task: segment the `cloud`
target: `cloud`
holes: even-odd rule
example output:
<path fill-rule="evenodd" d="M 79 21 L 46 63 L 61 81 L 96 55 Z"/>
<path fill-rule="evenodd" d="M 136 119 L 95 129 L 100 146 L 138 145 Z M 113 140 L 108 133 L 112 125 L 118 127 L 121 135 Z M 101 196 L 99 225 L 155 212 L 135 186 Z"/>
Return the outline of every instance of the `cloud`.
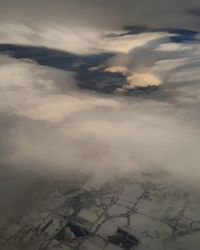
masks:
<path fill-rule="evenodd" d="M 170 0 L 166 3 L 161 2 L 158 0 L 151 0 L 147 2 L 143 0 L 142 1 L 132 0 L 111 0 L 107 1 L 103 0 L 87 0 L 83 2 L 80 0 L 76 0 L 72 2 L 69 0 L 65 1 L 57 0 L 59 1 L 45 0 L 41 2 L 37 1 L 37 3 L 32 0 L 24 1 L 26 0 L 18 0 L 14 2 L 10 0 L 3 0 L 0 5 L 1 13 L 1 20 L 12 20 L 29 23 L 46 22 L 49 24 L 57 22 L 61 24 L 65 23 L 69 23 L 70 26 L 75 25 L 81 26 L 81 25 L 101 27 L 114 27 L 132 22 L 132 24 L 145 24 L 149 25 L 170 27 L 174 26 L 181 25 L 185 28 L 192 25 L 198 27 L 198 26 L 192 16 L 187 15 L 186 11 L 199 5 L 198 0 L 192 0 L 189 2 L 185 0 L 178 0 L 175 2 Z M 37 16 L 37 19 L 33 18 Z"/>
<path fill-rule="evenodd" d="M 67 176 L 68 170 L 96 172 L 101 172 L 102 180 L 109 175 L 107 170 L 109 167 L 111 175 L 117 172 L 124 172 L 136 169 L 160 168 L 165 171 L 178 175 L 183 178 L 187 177 L 193 180 L 199 178 L 196 174 L 199 160 L 198 150 L 199 146 L 199 132 L 197 123 L 191 124 L 187 122 L 187 112 L 183 115 L 184 110 L 177 110 L 174 104 L 168 104 L 158 101 L 151 101 L 143 99 L 135 99 L 98 95 L 88 92 L 83 92 L 75 87 L 72 73 L 53 69 L 30 62 L 19 61 L 1 56 L 0 74 L 1 78 L 0 84 L 1 90 L 0 98 L 1 102 L 0 109 L 2 119 L 9 129 L 9 133 L 6 139 L 1 139 L 1 147 L 6 152 L 2 162 L 17 168 L 37 170 L 42 173 L 55 173 Z M 65 93 L 61 92 L 59 82 L 64 81 L 69 87 Z M 8 74 L 6 70 L 13 73 Z M 13 117 L 12 121 L 8 117 Z"/>
<path fill-rule="evenodd" d="M 134 35 L 125 35 L 117 37 L 109 37 L 102 40 L 102 42 L 101 47 L 107 51 L 109 51 L 119 53 L 123 53 L 127 54 L 133 50 L 138 48 L 145 47 L 149 42 L 154 41 L 158 39 L 165 38 L 166 40 L 167 35 L 166 33 L 156 32 L 157 33 L 151 32 L 147 33 Z"/>
<path fill-rule="evenodd" d="M 198 0 L 189 1 L 184 0 L 168 1 L 166 4 L 158 0 L 143 1 L 131 0 L 89 0 L 83 1 L 79 0 L 71 1 L 59 1 L 47 0 L 42 1 L 24 0 L 17 0 L 14 2 L 10 0 L 2 0 L 0 4 L 0 43 L 11 43 L 26 44 L 40 46 L 45 46 L 74 52 L 75 53 L 88 53 L 98 45 L 106 32 L 121 30 L 128 25 L 143 25 L 150 28 L 172 29 L 171 28 L 187 29 L 199 31 L 199 27 L 196 16 L 188 14 L 187 11 L 198 5 Z M 127 49 L 131 41 L 126 40 L 126 44 L 119 44 L 115 45 L 115 41 L 110 42 L 110 49 L 120 48 L 123 51 Z M 135 43 L 140 42 L 136 39 Z"/>
<path fill-rule="evenodd" d="M 127 50 L 122 51 L 120 46 L 118 51 L 114 46 L 115 56 L 108 60 L 106 71 L 123 73 L 122 74 L 126 76 L 127 81 L 124 85 L 124 88 L 131 88 L 137 86 L 157 86 L 162 84 L 164 88 L 169 89 L 173 92 L 176 89 L 183 85 L 190 83 L 190 85 L 198 83 L 199 79 L 198 69 L 200 64 L 199 55 L 200 48 L 199 46 L 199 42 L 195 40 L 187 43 L 183 42 L 175 43 L 170 41 L 170 34 L 157 32 L 155 33 L 148 33 L 142 34 L 122 35 L 122 37 L 114 39 L 116 44 L 127 46 L 127 41 L 133 41 L 129 45 Z M 135 39 L 142 40 L 142 43 L 134 43 Z"/>
<path fill-rule="evenodd" d="M 41 46 L 67 51 L 77 54 L 89 54 L 97 52 L 96 46 L 101 36 L 101 32 L 95 31 L 95 29 L 80 27 L 72 27 L 54 24 L 50 25 L 45 25 L 41 23 L 37 28 L 33 27 L 21 23 L 13 24 L 7 23 L 1 26 L 0 27 L 0 43 L 5 44 L 20 44 L 36 46 L 38 45 Z"/>

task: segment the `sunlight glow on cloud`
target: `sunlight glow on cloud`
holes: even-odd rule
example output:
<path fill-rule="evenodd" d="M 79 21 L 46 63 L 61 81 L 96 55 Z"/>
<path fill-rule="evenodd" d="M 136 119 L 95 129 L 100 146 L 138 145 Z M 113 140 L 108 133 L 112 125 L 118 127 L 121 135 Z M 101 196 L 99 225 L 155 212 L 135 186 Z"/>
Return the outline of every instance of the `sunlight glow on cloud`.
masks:
<path fill-rule="evenodd" d="M 128 84 L 123 87 L 129 89 L 133 88 L 138 87 L 154 86 L 158 86 L 162 83 L 161 79 L 160 79 L 156 76 L 150 73 L 133 73 L 133 74 L 127 77 L 128 83 Z"/>
<path fill-rule="evenodd" d="M 144 46 L 144 45 L 153 40 L 154 40 L 165 37 L 168 35 L 165 33 L 146 33 L 144 34 L 132 35 L 128 35 L 120 37 L 110 38 L 105 38 L 105 40 L 102 40 L 100 47 L 104 49 L 104 50 L 119 53 L 128 53 L 136 48 Z"/>

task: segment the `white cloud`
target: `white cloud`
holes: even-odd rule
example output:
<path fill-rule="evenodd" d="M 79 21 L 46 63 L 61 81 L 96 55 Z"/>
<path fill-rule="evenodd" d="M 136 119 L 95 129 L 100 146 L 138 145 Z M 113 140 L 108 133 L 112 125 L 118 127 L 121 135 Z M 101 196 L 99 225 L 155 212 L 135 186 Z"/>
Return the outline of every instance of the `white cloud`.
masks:
<path fill-rule="evenodd" d="M 173 104 L 169 105 L 156 101 L 150 101 L 143 99 L 126 98 L 97 95 L 87 92 L 82 92 L 73 85 L 73 78 L 69 73 L 41 66 L 27 62 L 22 62 L 12 59 L 3 57 L 0 69 L 1 78 L 0 113 L 9 130 L 3 131 L 7 134 L 6 141 L 2 138 L 1 145 L 7 152 L 2 160 L 6 164 L 11 164 L 15 168 L 34 171 L 48 175 L 67 175 L 69 170 L 97 173 L 101 173 L 101 178 L 106 178 L 116 172 L 124 173 L 138 169 L 158 168 L 183 178 L 187 178 L 189 182 L 199 181 L 199 171 L 198 167 L 200 160 L 198 150 L 200 146 L 198 123 L 191 124 L 187 120 L 187 111 L 177 109 Z M 65 93 L 59 92 L 59 81 L 63 81 L 70 86 Z M 2 68 L 6 68 L 11 74 L 6 74 Z M 37 83 L 43 83 L 43 90 Z M 6 117 L 13 117 L 12 123 Z M 51 87 L 49 92 L 49 77 Z"/>
<path fill-rule="evenodd" d="M 118 53 L 129 53 L 130 51 L 135 49 L 139 47 L 145 46 L 148 42 L 161 38 L 165 37 L 168 35 L 165 33 L 161 33 L 157 32 L 159 33 L 148 33 L 133 35 L 127 35 L 119 37 L 109 38 L 107 38 L 103 39 L 100 46 L 104 49 L 108 51 L 110 51 Z"/>
<path fill-rule="evenodd" d="M 77 54 L 89 54 L 97 52 L 97 48 L 96 48 L 101 36 L 101 32 L 95 30 L 95 29 L 80 27 L 73 27 L 57 25 L 40 25 L 35 27 L 29 26 L 22 24 L 5 24 L 0 27 L 0 43 L 9 44 L 9 43 L 14 44 L 19 44 L 37 46 L 42 46 L 60 50 L 62 50 Z"/>

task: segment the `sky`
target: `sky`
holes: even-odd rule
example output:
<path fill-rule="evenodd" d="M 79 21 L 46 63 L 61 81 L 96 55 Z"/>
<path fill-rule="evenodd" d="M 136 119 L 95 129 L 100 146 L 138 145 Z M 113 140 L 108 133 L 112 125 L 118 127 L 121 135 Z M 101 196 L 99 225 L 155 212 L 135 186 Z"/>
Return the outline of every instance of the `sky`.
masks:
<path fill-rule="evenodd" d="M 1 186 L 5 191 L 0 195 L 9 201 L 13 194 L 13 190 L 19 191 L 28 185 L 30 178 L 33 183 L 38 176 L 45 179 L 66 178 L 75 173 L 92 175 L 95 181 L 101 183 L 117 174 L 121 175 L 136 171 L 163 171 L 175 178 L 185 180 L 187 185 L 197 187 L 200 180 L 200 154 L 200 118 L 199 114 L 200 102 L 199 72 L 200 58 L 200 24 L 200 5 L 198 0 L 170 0 L 166 1 L 150 0 L 56 0 L 41 1 L 33 0 L 0 0 L 0 166 Z"/>

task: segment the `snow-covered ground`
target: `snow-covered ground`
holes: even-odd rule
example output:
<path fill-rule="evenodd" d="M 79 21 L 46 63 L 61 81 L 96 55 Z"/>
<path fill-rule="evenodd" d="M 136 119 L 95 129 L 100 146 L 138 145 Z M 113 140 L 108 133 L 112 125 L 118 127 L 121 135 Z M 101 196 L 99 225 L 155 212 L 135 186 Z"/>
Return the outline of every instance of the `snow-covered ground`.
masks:
<path fill-rule="evenodd" d="M 200 250 L 200 197 L 198 192 L 189 188 L 184 187 L 184 183 L 172 181 L 170 177 L 160 173 L 153 174 L 147 173 L 136 173 L 125 177 L 116 177 L 101 185 L 95 186 L 91 181 L 85 182 L 79 188 L 75 182 L 73 187 L 69 193 L 67 183 L 65 188 L 54 187 L 43 196 L 38 198 L 38 205 L 23 215 L 19 215 L 1 224 L 1 245 L 0 249 L 13 250 L 17 249 L 32 250 L 66 250 L 70 249 L 91 250 L 102 249 L 109 250 L 120 249 L 120 247 L 111 243 L 109 237 L 114 235 L 119 228 L 122 228 L 130 234 L 136 237 L 140 243 L 135 249 L 142 250 Z M 81 229 L 86 230 L 81 237 L 75 235 L 70 228 L 69 223 L 72 223 Z"/>

